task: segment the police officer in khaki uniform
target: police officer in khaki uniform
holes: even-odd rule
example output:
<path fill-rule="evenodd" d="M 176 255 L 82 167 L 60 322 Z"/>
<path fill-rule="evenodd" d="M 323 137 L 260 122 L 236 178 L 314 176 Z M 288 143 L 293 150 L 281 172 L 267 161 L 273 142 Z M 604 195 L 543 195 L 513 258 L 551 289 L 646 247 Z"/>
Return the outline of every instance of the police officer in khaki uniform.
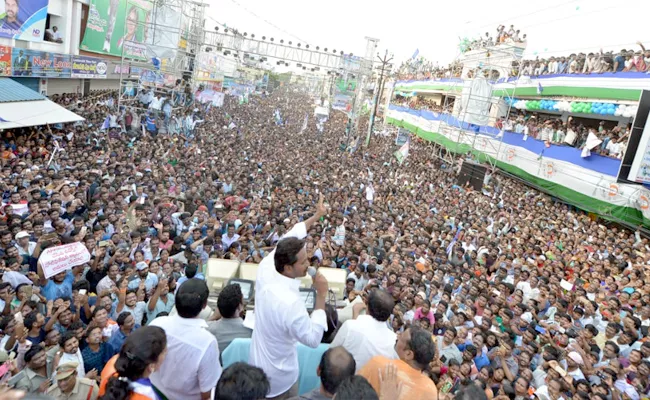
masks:
<path fill-rule="evenodd" d="M 58 400 L 97 400 L 99 390 L 95 381 L 87 378 L 77 376 L 77 371 L 78 363 L 74 362 L 69 362 L 59 365 L 56 369 L 55 375 L 57 383 L 49 387 L 47 394 Z"/>

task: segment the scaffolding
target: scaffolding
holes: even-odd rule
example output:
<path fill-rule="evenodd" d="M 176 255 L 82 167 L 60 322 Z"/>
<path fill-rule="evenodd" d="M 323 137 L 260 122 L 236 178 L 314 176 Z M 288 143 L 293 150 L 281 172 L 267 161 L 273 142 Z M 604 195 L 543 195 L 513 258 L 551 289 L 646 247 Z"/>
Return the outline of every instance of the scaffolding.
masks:
<path fill-rule="evenodd" d="M 253 34 L 244 33 L 232 28 L 227 28 L 217 31 L 205 31 L 204 44 L 215 51 L 233 55 L 238 58 L 241 52 L 243 57 L 256 56 L 266 59 L 275 59 L 313 67 L 326 70 L 343 70 L 353 73 L 359 73 L 360 64 L 346 64 L 343 59 L 354 56 L 352 54 L 346 55 L 344 51 L 333 49 L 323 48 L 302 43 L 285 42 L 283 39 L 276 41 L 275 38 L 260 37 Z"/>
<path fill-rule="evenodd" d="M 457 152 L 466 154 L 471 158 L 482 152 L 492 156 L 472 160 L 478 162 L 487 162 L 493 169 L 502 152 L 503 134 L 493 135 L 480 130 L 480 126 L 495 127 L 498 120 L 503 118 L 508 119 L 510 115 L 512 102 L 521 72 L 522 57 L 524 48 L 520 44 L 512 43 L 486 47 L 462 53 L 454 63 L 456 69 L 452 70 L 450 82 L 442 107 L 443 112 L 451 115 L 448 121 L 440 124 L 440 133 L 451 138 L 458 143 Z M 453 154 L 442 145 L 434 145 L 433 156 L 453 166 L 455 158 Z M 498 82 L 500 86 L 496 93 L 492 88 Z M 486 94 L 484 88 L 490 88 Z"/>
<path fill-rule="evenodd" d="M 125 41 L 122 47 L 120 73 L 120 94 L 118 100 L 119 110 L 131 109 L 141 115 L 147 112 L 165 117 L 164 129 L 171 118 L 164 114 L 161 105 L 169 103 L 172 109 L 172 114 L 191 108 L 193 104 L 193 82 L 195 74 L 196 57 L 204 40 L 203 24 L 206 4 L 199 1 L 187 0 L 127 0 L 126 10 L 137 8 L 145 12 L 146 18 L 130 18 L 130 12 L 125 13 L 124 33 Z M 127 29 L 143 32 L 143 44 L 128 40 Z M 156 99 L 156 107 L 148 108 L 149 103 L 141 101 L 146 95 Z"/>

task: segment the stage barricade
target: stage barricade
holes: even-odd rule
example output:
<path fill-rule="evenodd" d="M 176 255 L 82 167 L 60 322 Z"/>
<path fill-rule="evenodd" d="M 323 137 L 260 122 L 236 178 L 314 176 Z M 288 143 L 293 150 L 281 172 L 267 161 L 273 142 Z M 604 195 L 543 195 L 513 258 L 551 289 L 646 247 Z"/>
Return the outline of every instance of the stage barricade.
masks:
<path fill-rule="evenodd" d="M 208 261 L 206 280 L 209 290 L 215 290 L 220 291 L 230 279 L 236 277 L 240 263 L 238 260 L 229 260 L 210 258 Z"/>
<path fill-rule="evenodd" d="M 347 273 L 345 269 L 334 268 L 328 267 L 321 267 L 317 270 L 327 279 L 329 284 L 329 288 L 335 293 L 336 299 L 341 300 L 343 299 L 346 281 L 347 277 Z"/>

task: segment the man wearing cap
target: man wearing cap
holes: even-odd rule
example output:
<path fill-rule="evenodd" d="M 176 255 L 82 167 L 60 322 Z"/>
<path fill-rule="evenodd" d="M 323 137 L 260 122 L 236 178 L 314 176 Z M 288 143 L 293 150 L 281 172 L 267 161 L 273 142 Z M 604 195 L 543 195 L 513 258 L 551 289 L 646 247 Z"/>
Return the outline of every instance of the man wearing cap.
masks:
<path fill-rule="evenodd" d="M 136 263 L 136 267 L 137 273 L 135 276 L 135 278 L 128 283 L 128 289 L 137 289 L 142 281 L 144 281 L 145 289 L 146 293 L 151 293 L 155 289 L 158 284 L 158 277 L 154 274 L 149 272 L 149 267 L 147 263 L 143 261 Z"/>
<path fill-rule="evenodd" d="M 59 365 L 55 370 L 56 383 L 48 388 L 47 394 L 53 398 L 59 400 L 94 400 L 98 399 L 98 395 L 99 389 L 97 385 L 93 380 L 77 376 L 77 371 L 78 363 L 74 362 L 70 362 Z"/>
<path fill-rule="evenodd" d="M 585 376 L 580 368 L 584 365 L 584 361 L 582 357 L 578 352 L 573 351 L 568 354 L 566 359 L 567 363 L 567 374 L 572 377 L 574 381 L 578 380 L 585 379 Z"/>
<path fill-rule="evenodd" d="M 15 239 L 16 243 L 15 246 L 18 250 L 19 254 L 23 257 L 31 256 L 36 248 L 36 243 L 30 241 L 30 234 L 25 231 L 20 231 L 15 235 Z"/>

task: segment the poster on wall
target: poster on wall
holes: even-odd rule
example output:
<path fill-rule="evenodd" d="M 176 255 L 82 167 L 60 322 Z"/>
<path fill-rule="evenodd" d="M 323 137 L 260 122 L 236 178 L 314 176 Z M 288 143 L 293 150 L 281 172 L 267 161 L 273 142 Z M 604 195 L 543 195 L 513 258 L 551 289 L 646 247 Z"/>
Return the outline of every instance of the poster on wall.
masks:
<path fill-rule="evenodd" d="M 0 46 L 0 76 L 11 76 L 11 66 L 12 48 L 8 46 Z"/>
<path fill-rule="evenodd" d="M 84 36 L 80 46 L 82 50 L 121 57 L 123 53 L 125 57 L 137 59 L 146 59 L 146 43 L 150 41 L 145 23 L 151 21 L 152 2 L 145 0 L 90 0 L 89 13 Z"/>
<path fill-rule="evenodd" d="M 46 77 L 69 78 L 71 74 L 72 63 L 69 55 L 58 54 L 17 48 L 12 48 L 12 59 L 11 63 L 13 76 L 39 77 Z"/>
<path fill-rule="evenodd" d="M 82 56 L 74 56 L 72 60 L 71 77 L 73 78 L 96 79 L 107 79 L 108 64 L 105 61 L 97 58 Z"/>
<path fill-rule="evenodd" d="M 0 2 L 0 37 L 28 41 L 42 41 L 44 37 L 48 6 L 48 0 L 5 0 Z"/>

